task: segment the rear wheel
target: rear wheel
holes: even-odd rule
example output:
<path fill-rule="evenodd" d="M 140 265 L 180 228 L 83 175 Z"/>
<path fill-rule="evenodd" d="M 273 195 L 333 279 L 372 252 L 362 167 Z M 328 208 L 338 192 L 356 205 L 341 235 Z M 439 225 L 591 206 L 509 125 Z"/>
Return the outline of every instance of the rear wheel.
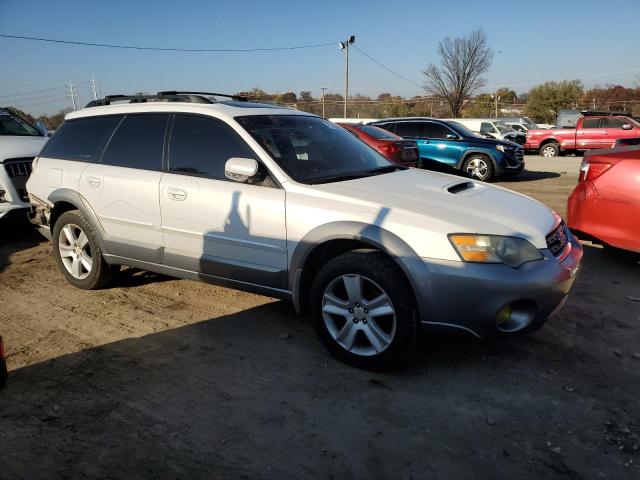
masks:
<path fill-rule="evenodd" d="M 492 161 L 487 157 L 483 155 L 472 155 L 467 159 L 466 159 L 463 166 L 463 170 L 469 177 L 483 181 L 488 181 L 493 177 L 494 171 Z"/>
<path fill-rule="evenodd" d="M 546 144 L 541 147 L 540 151 L 540 155 L 547 158 L 558 157 L 560 152 L 559 144 L 555 142 L 551 142 Z"/>
<path fill-rule="evenodd" d="M 52 235 L 54 255 L 59 268 L 69 283 L 81 289 L 95 289 L 103 286 L 110 281 L 117 272 L 120 267 L 111 267 L 105 262 L 95 233 L 90 222 L 80 210 L 73 210 L 62 214 L 55 223 Z"/>
<path fill-rule="evenodd" d="M 311 290 L 311 308 L 316 330 L 322 342 L 333 355 L 348 364 L 367 369 L 377 369 L 390 366 L 408 357 L 413 350 L 419 331 L 412 290 L 402 273 L 393 261 L 380 252 L 368 250 L 358 250 L 343 254 L 331 260 L 321 268 L 313 282 Z"/>

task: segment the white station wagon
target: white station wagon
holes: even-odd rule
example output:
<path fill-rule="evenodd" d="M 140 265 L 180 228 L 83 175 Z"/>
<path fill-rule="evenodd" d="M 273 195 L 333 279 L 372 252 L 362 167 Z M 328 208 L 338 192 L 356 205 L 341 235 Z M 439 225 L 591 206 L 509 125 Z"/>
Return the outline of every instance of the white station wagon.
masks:
<path fill-rule="evenodd" d="M 340 127 L 317 116 L 285 108 L 248 102 L 241 98 L 201 92 L 161 92 L 152 96 L 109 96 L 69 115 L 36 159 L 27 187 L 33 207 L 31 217 L 53 241 L 55 258 L 66 279 L 78 288 L 91 289 L 104 285 L 123 264 L 176 277 L 195 279 L 292 301 L 297 311 L 311 314 L 320 339 L 332 353 L 344 361 L 363 368 L 379 368 L 408 357 L 422 328 L 448 328 L 481 337 L 531 331 L 540 327 L 565 301 L 582 258 L 582 248 L 557 215 L 544 205 L 522 195 L 481 182 L 395 165 Z"/>

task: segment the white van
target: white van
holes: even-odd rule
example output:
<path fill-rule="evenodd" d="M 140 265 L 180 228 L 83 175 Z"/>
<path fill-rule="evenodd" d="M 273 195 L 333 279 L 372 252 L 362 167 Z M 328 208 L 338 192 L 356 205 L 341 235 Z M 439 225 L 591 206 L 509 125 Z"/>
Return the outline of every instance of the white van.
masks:
<path fill-rule="evenodd" d="M 478 118 L 474 119 L 470 118 L 457 118 L 455 119 L 446 119 L 450 121 L 454 121 L 483 136 L 500 140 L 506 140 L 520 144 L 524 144 L 526 137 L 525 135 L 514 130 L 499 119 L 484 118 Z"/>

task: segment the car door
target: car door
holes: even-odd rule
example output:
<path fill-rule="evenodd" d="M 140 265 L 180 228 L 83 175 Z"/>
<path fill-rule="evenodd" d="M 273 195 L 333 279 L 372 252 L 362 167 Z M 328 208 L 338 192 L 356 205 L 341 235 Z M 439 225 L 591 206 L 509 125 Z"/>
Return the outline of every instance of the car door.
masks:
<path fill-rule="evenodd" d="M 160 202 L 165 264 L 172 267 L 200 273 L 204 280 L 229 279 L 274 288 L 287 288 L 287 267 L 285 215 L 285 191 L 272 181 L 265 181 L 259 184 L 240 183 L 227 179 L 224 172 L 226 160 L 233 157 L 258 159 L 255 153 L 231 126 L 221 120 L 206 116 L 182 114 L 176 114 L 173 119 L 168 149 L 168 170 L 162 177 L 160 184 Z M 264 179 L 270 180 L 269 175 L 262 166 Z"/>
<path fill-rule="evenodd" d="M 603 135 L 603 144 L 607 144 L 601 148 L 608 148 L 614 146 L 617 139 L 624 138 L 631 138 L 639 135 L 638 131 L 629 119 L 624 117 L 609 117 L 603 119 L 602 131 Z M 623 129 L 623 125 L 628 125 L 632 128 Z"/>
<path fill-rule="evenodd" d="M 460 137 L 448 127 L 438 122 L 426 121 L 423 124 L 423 135 L 428 142 L 425 146 L 426 158 L 441 163 L 453 166 L 458 165 L 462 150 L 459 140 Z"/>
<path fill-rule="evenodd" d="M 606 119 L 599 117 L 584 117 L 583 119 L 581 128 L 576 128 L 576 148 L 585 150 L 590 149 L 607 148 L 603 146 L 607 135 L 603 135 L 602 122 Z"/>
<path fill-rule="evenodd" d="M 80 177 L 80 191 L 95 213 L 106 235 L 104 239 L 110 254 L 156 263 L 161 261 L 163 242 L 160 221 L 159 196 L 158 190 L 162 172 L 164 140 L 170 114 L 127 114 L 119 123 L 106 145 L 99 162 L 89 164 Z"/>

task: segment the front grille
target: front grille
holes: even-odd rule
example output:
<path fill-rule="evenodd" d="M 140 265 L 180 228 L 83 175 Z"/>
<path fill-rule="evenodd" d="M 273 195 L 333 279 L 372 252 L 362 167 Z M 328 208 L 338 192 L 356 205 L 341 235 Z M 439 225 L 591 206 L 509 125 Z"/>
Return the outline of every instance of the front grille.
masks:
<path fill-rule="evenodd" d="M 28 202 L 28 194 L 26 188 L 26 183 L 32 171 L 32 166 L 33 158 L 29 157 L 18 158 L 8 159 L 3 162 L 5 170 L 10 179 L 18 195 L 23 202 Z"/>
<path fill-rule="evenodd" d="M 570 246 L 569 235 L 565 224 L 563 220 L 551 233 L 546 236 L 546 242 L 549 249 L 554 256 L 562 259 L 565 258 L 568 253 L 568 249 Z"/>
<path fill-rule="evenodd" d="M 4 161 L 5 170 L 10 178 L 19 177 L 23 176 L 28 178 L 31 175 L 33 158 L 26 157 L 24 158 L 20 158 L 8 159 Z"/>
<path fill-rule="evenodd" d="M 514 155 L 518 163 L 522 163 L 524 159 L 524 149 L 521 147 L 517 147 Z"/>

